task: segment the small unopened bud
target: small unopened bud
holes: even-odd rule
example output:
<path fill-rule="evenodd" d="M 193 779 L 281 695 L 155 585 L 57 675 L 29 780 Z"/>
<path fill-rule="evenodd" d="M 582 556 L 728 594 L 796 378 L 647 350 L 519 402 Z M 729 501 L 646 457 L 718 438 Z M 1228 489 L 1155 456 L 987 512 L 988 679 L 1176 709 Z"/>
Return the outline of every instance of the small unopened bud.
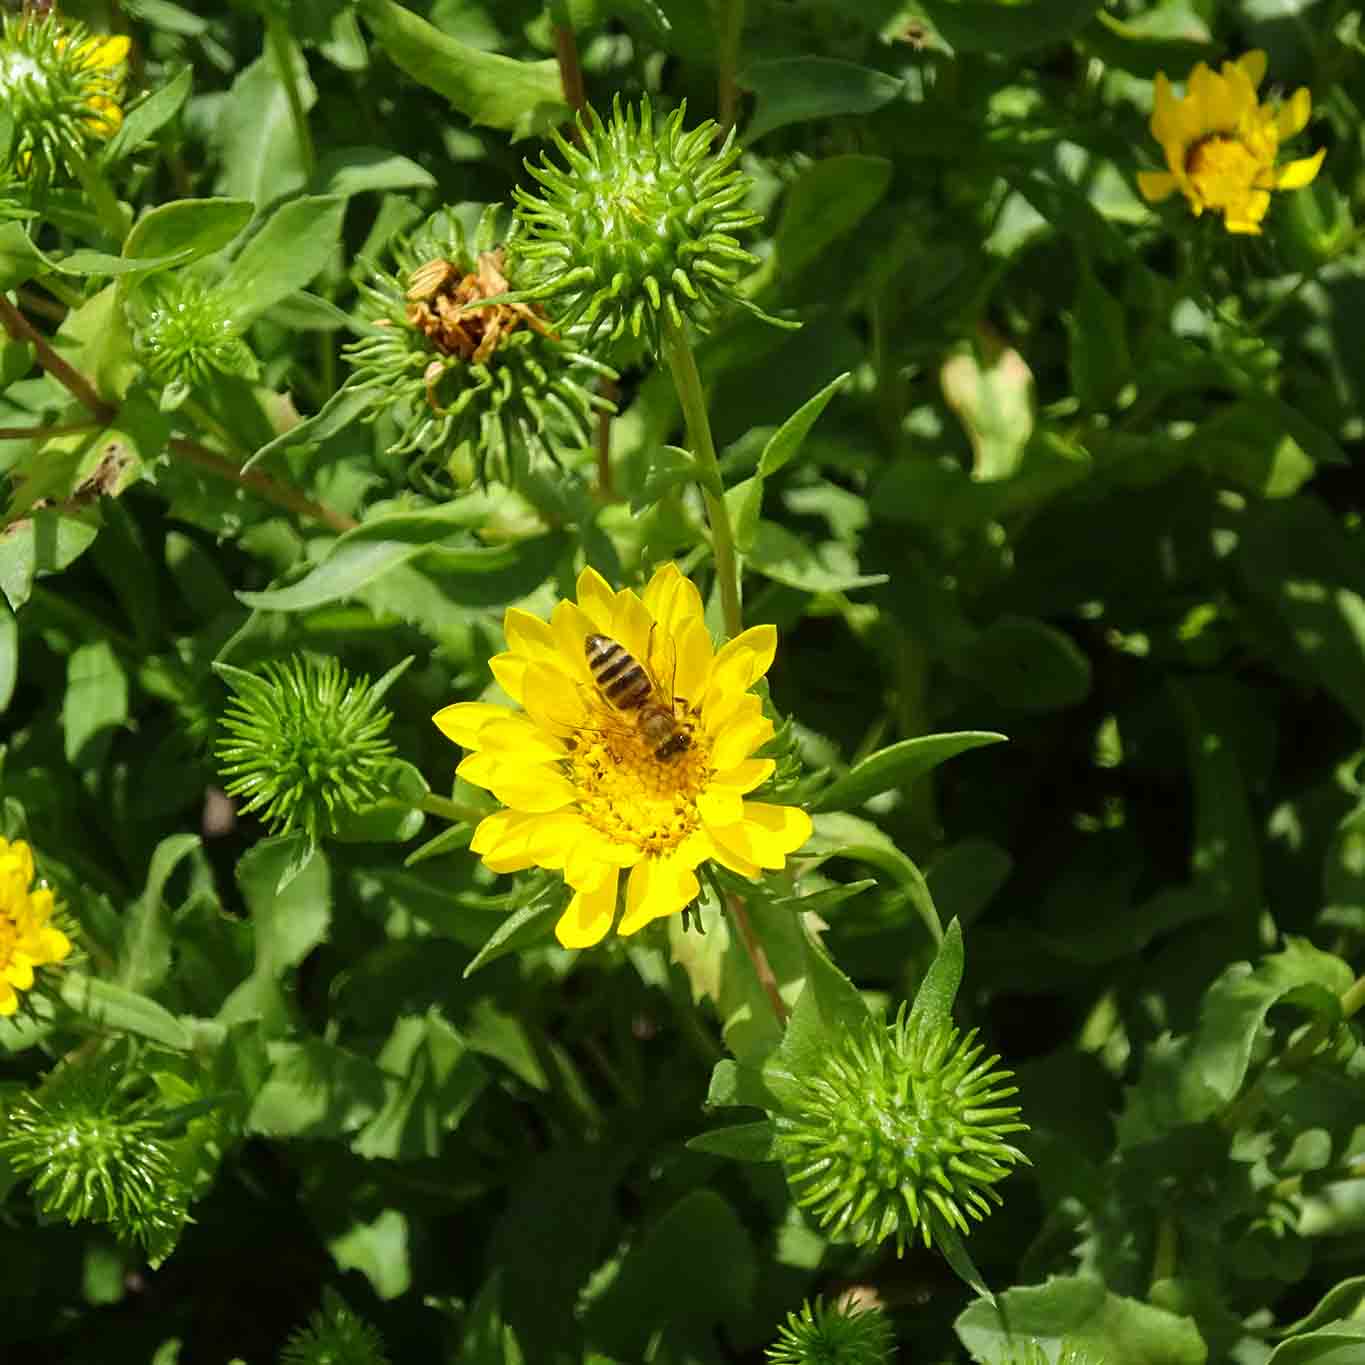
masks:
<path fill-rule="evenodd" d="M 771 1365 L 886 1365 L 893 1359 L 894 1336 L 891 1324 L 880 1309 L 862 1307 L 842 1300 L 828 1306 L 818 1297 L 813 1305 L 807 1301 L 799 1312 L 790 1313 L 776 1340 L 764 1352 Z"/>

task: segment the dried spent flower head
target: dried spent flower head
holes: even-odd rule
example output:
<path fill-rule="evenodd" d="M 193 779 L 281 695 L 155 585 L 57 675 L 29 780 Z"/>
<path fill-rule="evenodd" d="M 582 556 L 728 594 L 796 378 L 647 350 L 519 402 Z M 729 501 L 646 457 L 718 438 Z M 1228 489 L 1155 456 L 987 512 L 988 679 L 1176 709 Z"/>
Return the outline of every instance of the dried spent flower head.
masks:
<path fill-rule="evenodd" d="M 388 1358 L 378 1331 L 357 1315 L 335 1291 L 325 1287 L 321 1307 L 311 1316 L 306 1326 L 296 1329 L 280 1353 L 281 1365 L 388 1365 Z"/>
<path fill-rule="evenodd" d="M 538 305 L 509 299 L 514 287 L 503 247 L 495 241 L 497 205 L 482 214 L 471 250 L 456 214 L 446 209 L 432 215 L 413 236 L 394 245 L 394 271 L 372 266 L 360 287 L 366 334 L 343 350 L 355 373 L 350 386 L 372 391 L 374 399 L 367 421 L 383 413 L 396 419 L 400 432 L 389 453 L 412 456 L 409 477 L 429 492 L 445 493 L 466 454 L 482 479 L 493 473 L 515 485 L 537 457 L 556 462 L 588 445 L 594 413 L 612 408 L 593 388 L 599 378 L 615 379 L 615 372 L 581 350 L 552 325 Z"/>
<path fill-rule="evenodd" d="M 829 1305 L 818 1297 L 813 1303 L 805 1302 L 799 1312 L 790 1312 L 775 1341 L 764 1352 L 771 1365 L 887 1365 L 893 1358 L 895 1342 L 891 1324 L 880 1309 L 864 1307 L 841 1300 Z"/>
<path fill-rule="evenodd" d="M 903 1009 L 891 1025 L 870 1024 L 861 1037 L 851 1037 L 829 1052 L 818 1070 L 799 1078 L 803 1094 L 775 1119 L 777 1150 L 798 1204 L 809 1212 L 828 1236 L 860 1245 L 876 1244 L 893 1237 L 900 1255 L 917 1231 L 927 1247 L 940 1225 L 962 1233 L 1002 1200 L 995 1188 L 1025 1156 L 1004 1137 L 1028 1126 L 1017 1120 L 1018 1106 L 1001 1103 L 1018 1092 L 1006 1083 L 1013 1073 L 997 1068 L 998 1056 L 982 1058 L 983 1047 L 953 1026 L 916 1029 Z"/>
<path fill-rule="evenodd" d="M 334 831 L 337 817 L 374 805 L 385 793 L 386 775 L 396 750 L 386 736 L 392 715 L 379 702 L 397 669 L 374 685 L 364 678 L 353 681 L 336 660 L 297 655 L 283 662 L 268 661 L 258 675 L 220 664 L 218 670 L 235 690 L 221 721 L 224 735 L 215 748 L 228 795 L 248 797 L 242 813 L 257 812 L 273 832 L 302 830 L 313 843 Z"/>
<path fill-rule="evenodd" d="M 1200 61 L 1189 75 L 1185 96 L 1176 98 L 1164 73 L 1157 74 L 1150 130 L 1165 152 L 1168 170 L 1138 172 L 1138 188 L 1149 202 L 1160 202 L 1179 189 L 1197 218 L 1206 210 L 1222 215 L 1227 232 L 1258 235 L 1270 202 L 1270 191 L 1306 187 L 1316 176 L 1326 151 L 1276 166 L 1280 143 L 1305 128 L 1312 108 L 1309 89 L 1300 87 L 1285 104 L 1258 103 L 1256 91 L 1265 75 L 1267 60 L 1264 51 L 1251 51 L 1234 61 L 1224 62 L 1218 74 Z"/>
<path fill-rule="evenodd" d="M 64 170 L 70 174 L 92 145 L 110 138 L 122 124 L 123 70 L 130 43 L 124 36 L 93 37 L 83 24 L 62 19 L 50 13 L 41 17 L 23 13 L 0 18 L 0 109 L 12 116 L 14 132 L 8 158 L 20 173 L 40 183 L 48 183 Z"/>
<path fill-rule="evenodd" d="M 221 289 L 189 274 L 157 275 L 129 292 L 127 311 L 135 345 L 151 377 L 166 387 L 186 392 L 205 384 L 218 374 L 236 375 L 249 380 L 257 377 L 258 365 L 234 321 L 231 301 Z"/>
<path fill-rule="evenodd" d="M 68 936 L 53 924 L 56 907 L 53 893 L 44 883 L 34 887 L 35 867 L 31 848 L 24 840 L 9 841 L 0 836 L 0 1017 L 13 1016 L 20 1007 L 22 997 L 34 988 L 40 974 L 62 962 L 70 955 L 73 946 Z"/>
<path fill-rule="evenodd" d="M 110 1225 L 125 1241 L 140 1243 L 155 1265 L 171 1252 L 186 1220 L 190 1192 L 180 1172 L 173 1138 L 167 1134 L 164 1115 L 157 1110 L 153 1096 L 138 1090 L 132 1066 L 113 1063 L 108 1052 L 98 1057 L 62 1064 L 45 1078 L 39 1088 L 26 1092 L 8 1106 L 0 1133 L 0 1152 L 16 1172 L 30 1176 L 34 1199 L 45 1214 L 73 1223 L 87 1221 Z"/>
<path fill-rule="evenodd" d="M 680 328 L 684 315 L 699 324 L 727 301 L 737 300 L 736 282 L 758 259 L 740 246 L 735 234 L 756 225 L 761 216 L 743 207 L 751 182 L 736 166 L 740 154 L 732 132 L 718 151 L 711 148 L 718 125 L 709 120 L 684 132 L 685 104 L 672 112 L 656 127 L 648 100 L 623 113 L 619 97 L 606 124 L 593 110 L 579 118 L 581 147 L 551 133 L 566 167 L 543 155 L 540 166 L 525 164 L 541 186 L 539 193 L 516 189 L 516 216 L 523 233 L 513 238 L 511 250 L 525 276 L 524 297 L 553 300 L 557 320 L 604 331 L 612 338 L 647 335 L 657 350 L 663 322 Z"/>

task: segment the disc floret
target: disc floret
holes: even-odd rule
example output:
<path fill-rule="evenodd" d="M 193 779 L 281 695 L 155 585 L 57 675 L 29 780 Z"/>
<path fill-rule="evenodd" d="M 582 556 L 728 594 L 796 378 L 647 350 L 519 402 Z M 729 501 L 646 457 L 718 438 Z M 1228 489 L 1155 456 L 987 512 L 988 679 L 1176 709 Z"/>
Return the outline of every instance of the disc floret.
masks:
<path fill-rule="evenodd" d="M 874 1025 L 830 1052 L 819 1069 L 799 1079 L 800 1097 L 775 1119 L 779 1155 L 797 1200 L 831 1237 L 869 1246 L 894 1237 L 899 1255 L 917 1233 L 927 1247 L 941 1227 L 963 1234 L 1002 1200 L 995 1188 L 1025 1156 L 1005 1138 L 1027 1127 L 1017 1119 L 1019 1107 L 1003 1103 L 1017 1091 L 995 1056 L 985 1057 L 973 1031 L 964 1035 L 953 1025 L 935 1029 L 912 1028 L 904 1011 L 890 1026 Z"/>
<path fill-rule="evenodd" d="M 741 246 L 736 234 L 758 224 L 761 216 L 745 208 L 751 181 L 737 167 L 740 152 L 731 133 L 719 150 L 712 150 L 717 126 L 711 119 L 684 131 L 685 103 L 656 125 L 649 101 L 623 111 L 619 98 L 607 123 L 591 110 L 579 118 L 580 147 L 553 133 L 564 166 L 543 155 L 540 165 L 525 164 L 540 186 L 539 192 L 516 190 L 516 216 L 524 232 L 512 244 L 516 260 L 525 267 L 525 295 L 552 301 L 557 318 L 606 332 L 612 338 L 647 335 L 657 350 L 662 324 L 680 327 L 685 315 L 698 324 L 737 295 L 737 283 L 758 260 Z"/>

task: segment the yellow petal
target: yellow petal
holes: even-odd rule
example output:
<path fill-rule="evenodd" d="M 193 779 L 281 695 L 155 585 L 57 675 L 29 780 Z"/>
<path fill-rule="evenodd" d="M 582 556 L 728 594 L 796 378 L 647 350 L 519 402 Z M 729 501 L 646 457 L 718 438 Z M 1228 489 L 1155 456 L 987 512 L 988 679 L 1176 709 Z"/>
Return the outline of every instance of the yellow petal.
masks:
<path fill-rule="evenodd" d="M 810 838 L 813 828 L 810 816 L 798 807 L 746 801 L 744 805 L 745 826 L 755 850 L 755 860 L 762 866 L 775 869 L 783 866 L 787 855 L 796 851 Z"/>
<path fill-rule="evenodd" d="M 672 686 L 674 696 L 691 704 L 700 705 L 705 695 L 711 674 L 714 654 L 712 643 L 703 619 L 699 616 L 685 618 L 673 634 L 676 648 L 676 660 Z"/>
<path fill-rule="evenodd" d="M 51 963 L 61 962 L 70 954 L 72 947 L 70 939 L 61 931 L 46 927 L 40 931 L 39 941 L 45 961 Z"/>
<path fill-rule="evenodd" d="M 769 740 L 774 734 L 773 723 L 767 718 L 761 715 L 749 720 L 726 727 L 717 737 L 713 744 L 711 758 L 713 764 L 719 771 L 735 767 Z"/>
<path fill-rule="evenodd" d="M 614 868 L 593 891 L 577 891 L 555 927 L 556 937 L 562 946 L 573 949 L 589 948 L 600 942 L 610 929 L 616 906 L 618 875 Z"/>
<path fill-rule="evenodd" d="M 750 880 L 757 880 L 761 874 L 760 868 L 750 855 L 749 843 L 744 836 L 743 821 L 730 826 L 707 828 L 706 834 L 711 846 L 710 856 L 729 870 Z"/>
<path fill-rule="evenodd" d="M 1292 161 L 1276 169 L 1275 176 L 1275 187 L 1282 190 L 1289 190 L 1301 188 L 1312 182 L 1317 175 L 1325 156 L 1325 147 L 1309 157 Z"/>
<path fill-rule="evenodd" d="M 583 829 L 567 851 L 564 867 L 566 880 L 575 890 L 590 890 L 599 885 L 605 876 L 619 868 L 633 866 L 645 855 L 637 846 L 613 843 L 584 823 Z"/>
<path fill-rule="evenodd" d="M 556 605 L 551 618 L 551 627 L 558 653 L 558 664 L 570 676 L 586 684 L 592 684 L 591 675 L 586 663 L 585 642 L 588 635 L 600 633 L 595 623 L 577 604 L 562 600 Z"/>
<path fill-rule="evenodd" d="M 598 572 L 590 567 L 584 567 L 578 578 L 576 588 L 577 603 L 593 622 L 599 633 L 610 634 L 616 595 Z"/>
<path fill-rule="evenodd" d="M 618 933 L 623 936 L 633 934 L 653 920 L 681 911 L 700 893 L 700 886 L 693 870 L 679 857 L 645 859 L 633 868 L 628 882 L 625 913 L 618 927 Z"/>
<path fill-rule="evenodd" d="M 538 764 L 557 761 L 565 757 L 566 749 L 562 741 L 523 715 L 510 715 L 486 724 L 480 733 L 480 745 L 483 750 L 504 762 L 516 764 Z"/>
<path fill-rule="evenodd" d="M 1155 78 L 1153 111 L 1149 125 L 1153 137 L 1163 145 L 1173 141 L 1183 142 L 1184 124 L 1179 101 L 1174 95 L 1171 85 L 1164 72 L 1159 72 Z"/>
<path fill-rule="evenodd" d="M 746 759 L 731 767 L 716 771 L 712 780 L 713 784 L 722 785 L 742 794 L 750 791 L 759 786 L 769 778 L 775 770 L 777 764 L 771 759 Z"/>
<path fill-rule="evenodd" d="M 10 1017 L 16 1012 L 18 1005 L 18 997 L 14 990 L 7 982 L 0 978 L 0 1017 Z"/>
<path fill-rule="evenodd" d="M 732 688 L 738 691 L 745 691 L 768 671 L 776 652 L 777 632 L 774 625 L 759 625 L 751 628 L 726 644 L 716 654 L 712 671 L 712 686 Z"/>
<path fill-rule="evenodd" d="M 1280 106 L 1275 115 L 1275 127 L 1279 137 L 1283 140 L 1292 137 L 1305 127 L 1311 114 L 1311 93 L 1306 87 L 1300 87 L 1289 100 Z"/>
<path fill-rule="evenodd" d="M 534 663 L 527 668 L 523 682 L 523 706 L 536 724 L 557 735 L 562 735 L 582 724 L 585 718 L 584 692 L 587 685 L 569 677 L 556 666 L 545 663 Z"/>
<path fill-rule="evenodd" d="M 32 988 L 34 980 L 33 966 L 31 961 L 26 954 L 15 954 L 3 973 L 4 979 L 19 991 L 26 991 Z"/>
<path fill-rule="evenodd" d="M 566 851 L 582 831 L 583 823 L 577 813 L 536 814 L 507 810 L 493 813 L 479 823 L 470 849 L 480 856 L 491 870 L 501 873 L 537 866 L 558 870 L 564 866 Z"/>
<path fill-rule="evenodd" d="M 662 629 L 676 636 L 690 620 L 702 621 L 704 614 L 702 601 L 696 586 L 680 572 L 676 564 L 670 561 L 657 570 L 644 591 L 644 603 Z"/>
<path fill-rule="evenodd" d="M 1253 91 L 1259 87 L 1265 75 L 1267 67 L 1267 54 L 1262 50 L 1253 50 L 1244 54 L 1237 60 L 1236 65 L 1249 81 Z"/>
<path fill-rule="evenodd" d="M 496 756 L 477 751 L 471 751 L 456 768 L 457 776 L 466 781 L 489 790 L 495 777 L 501 767 L 501 761 Z"/>
<path fill-rule="evenodd" d="M 557 647 L 551 626 L 540 618 L 518 608 L 510 607 L 504 614 L 503 629 L 509 650 L 523 656 L 530 662 L 555 657 Z"/>
<path fill-rule="evenodd" d="M 1137 181 L 1140 192 L 1148 202 L 1157 203 L 1167 198 L 1177 187 L 1177 180 L 1174 175 L 1166 172 L 1142 170 L 1137 173 Z"/>
<path fill-rule="evenodd" d="M 469 749 L 479 748 L 478 736 L 483 727 L 491 722 L 503 719 L 512 714 L 508 707 L 490 703 L 474 702 L 465 702 L 448 705 L 432 717 L 433 721 L 443 734 L 457 744 Z"/>
<path fill-rule="evenodd" d="M 708 828 L 729 826 L 743 820 L 744 812 L 741 794 L 736 790 L 714 784 L 698 795 L 696 802 L 698 812 Z"/>
<path fill-rule="evenodd" d="M 661 666 L 658 656 L 664 656 L 665 664 L 671 669 L 667 635 L 655 629 L 654 621 L 641 599 L 628 589 L 617 594 L 613 612 L 613 627 L 606 633 L 638 660 L 645 664 L 658 681 L 657 669 Z"/>
<path fill-rule="evenodd" d="M 574 804 L 577 799 L 577 789 L 557 768 L 542 766 L 522 768 L 504 763 L 499 765 L 486 784 L 501 803 L 515 810 L 532 813 L 547 813 L 557 811 Z"/>
<path fill-rule="evenodd" d="M 506 693 L 516 702 L 522 703 L 525 690 L 525 676 L 528 664 L 526 659 L 509 651 L 489 658 L 489 668 L 495 678 Z"/>

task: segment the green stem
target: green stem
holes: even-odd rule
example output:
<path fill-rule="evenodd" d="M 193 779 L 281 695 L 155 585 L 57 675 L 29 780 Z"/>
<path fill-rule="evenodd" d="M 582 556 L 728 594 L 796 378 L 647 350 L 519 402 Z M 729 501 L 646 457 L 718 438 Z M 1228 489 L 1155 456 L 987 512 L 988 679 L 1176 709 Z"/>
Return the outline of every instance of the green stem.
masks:
<path fill-rule="evenodd" d="M 1249 325 L 1251 333 L 1258 333 L 1271 321 L 1325 268 L 1339 259 L 1365 237 L 1365 225 L 1353 232 L 1321 261 L 1302 273 L 1292 286 L 1270 303 Z"/>
<path fill-rule="evenodd" d="M 1174 1221 L 1169 1218 L 1164 1218 L 1158 1223 L 1156 1245 L 1151 1280 L 1153 1285 L 1163 1280 L 1173 1278 L 1177 1265 L 1177 1233 Z"/>
<path fill-rule="evenodd" d="M 724 897 L 726 906 L 742 946 L 753 966 L 757 979 L 767 998 L 780 1028 L 785 1029 L 789 1015 L 785 1002 L 782 998 L 777 978 L 763 945 L 754 928 L 746 907 L 739 895 L 729 894 Z"/>
<path fill-rule="evenodd" d="M 429 792 L 419 803 L 418 808 L 425 812 L 456 823 L 478 824 L 486 812 L 464 803 Z"/>
<path fill-rule="evenodd" d="M 116 245 L 121 246 L 127 233 L 128 221 L 126 213 L 101 171 L 95 163 L 80 153 L 74 152 L 70 156 L 71 165 L 104 230 Z"/>
<path fill-rule="evenodd" d="M 286 25 L 276 17 L 267 20 L 267 39 L 269 48 L 285 92 L 305 174 L 306 180 L 311 183 L 316 171 L 316 155 L 297 72 L 293 39 Z"/>
<path fill-rule="evenodd" d="M 695 359 L 682 325 L 669 320 L 664 325 L 663 346 L 683 412 L 710 524 L 712 544 L 727 637 L 734 638 L 742 631 L 740 573 L 734 533 L 711 430 L 705 397 Z"/>
<path fill-rule="evenodd" d="M 737 80 L 744 18 L 744 0 L 720 0 L 718 22 L 718 120 L 723 138 L 733 127 L 737 117 L 739 97 Z"/>

